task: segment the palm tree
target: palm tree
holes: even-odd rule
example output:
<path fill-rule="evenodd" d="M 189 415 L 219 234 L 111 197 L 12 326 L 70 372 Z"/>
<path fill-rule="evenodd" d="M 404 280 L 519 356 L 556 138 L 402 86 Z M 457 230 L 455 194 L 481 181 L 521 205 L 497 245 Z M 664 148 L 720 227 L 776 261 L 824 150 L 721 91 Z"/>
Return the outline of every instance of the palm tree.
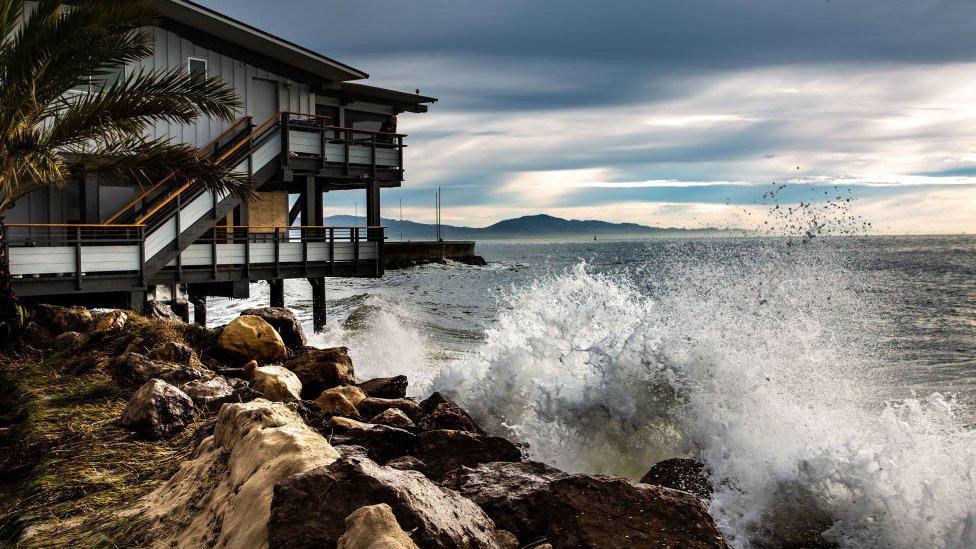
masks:
<path fill-rule="evenodd" d="M 125 66 L 153 54 L 153 27 L 158 15 L 144 3 L 128 0 L 90 0 L 70 5 L 54 0 L 41 0 L 26 12 L 24 0 L 0 0 L 0 341 L 19 331 L 24 316 L 12 288 L 6 239 L 5 213 L 17 200 L 39 189 L 64 187 L 69 181 L 91 174 L 115 174 L 146 181 L 171 173 L 211 188 L 225 190 L 246 198 L 252 195 L 247 183 L 188 145 L 147 137 L 152 124 L 166 122 L 189 124 L 204 116 L 231 121 L 241 106 L 232 89 L 219 80 L 177 69 L 169 71 L 136 71 L 118 78 Z"/>

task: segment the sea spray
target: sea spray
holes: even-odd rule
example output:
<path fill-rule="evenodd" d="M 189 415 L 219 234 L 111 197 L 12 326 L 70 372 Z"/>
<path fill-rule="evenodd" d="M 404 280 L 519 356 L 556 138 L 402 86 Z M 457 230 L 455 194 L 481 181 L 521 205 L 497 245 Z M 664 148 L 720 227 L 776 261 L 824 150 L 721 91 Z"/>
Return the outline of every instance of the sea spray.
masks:
<path fill-rule="evenodd" d="M 584 264 L 506 294 L 498 319 L 480 350 L 443 371 L 435 385 L 451 392 L 488 425 L 530 443 L 532 456 L 573 471 L 612 472 L 637 477 L 659 458 L 690 454 L 707 462 L 716 491 L 710 509 L 735 547 L 776 546 L 822 538 L 850 547 L 966 547 L 976 545 L 975 436 L 956 422 L 952 401 L 940 395 L 877 404 L 873 355 L 864 351 L 876 337 L 873 319 L 884 310 L 861 292 L 858 281 L 826 248 L 789 248 L 771 240 L 764 244 L 672 246 L 671 254 L 634 274 L 596 274 Z"/>
<path fill-rule="evenodd" d="M 426 338 L 420 329 L 411 321 L 411 317 L 404 308 L 391 300 L 380 296 L 365 295 L 360 297 L 361 304 L 351 312 L 344 323 L 331 325 L 327 331 L 310 337 L 310 344 L 321 347 L 346 346 L 355 366 L 357 378 L 361 380 L 407 374 L 411 380 L 408 389 L 409 396 L 427 396 L 435 371 L 426 358 L 427 351 Z"/>

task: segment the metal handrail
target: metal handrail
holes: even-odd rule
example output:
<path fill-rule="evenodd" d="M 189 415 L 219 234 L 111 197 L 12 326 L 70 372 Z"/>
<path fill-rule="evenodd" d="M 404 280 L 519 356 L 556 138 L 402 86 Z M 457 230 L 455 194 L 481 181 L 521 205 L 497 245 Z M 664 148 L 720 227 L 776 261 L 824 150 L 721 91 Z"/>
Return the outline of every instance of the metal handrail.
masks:
<path fill-rule="evenodd" d="M 223 153 L 217 158 L 216 162 L 222 162 L 241 148 L 246 143 L 252 141 L 254 137 L 262 133 L 279 121 L 281 113 L 276 113 L 250 133 L 247 137 L 241 140 L 227 151 Z M 193 185 L 196 179 L 191 179 L 171 194 L 164 200 L 137 219 L 135 223 L 144 225 L 146 220 L 174 200 L 186 190 Z"/>
<path fill-rule="evenodd" d="M 111 224 L 124 213 L 144 199 L 163 185 L 168 182 L 176 176 L 176 172 L 171 172 L 156 183 L 122 207 L 101 223 L 104 224 Z M 221 140 L 227 137 L 243 123 L 250 123 L 252 116 L 243 117 L 217 137 L 199 149 L 201 153 L 210 149 L 216 149 Z M 213 152 L 206 152 L 207 156 Z"/>

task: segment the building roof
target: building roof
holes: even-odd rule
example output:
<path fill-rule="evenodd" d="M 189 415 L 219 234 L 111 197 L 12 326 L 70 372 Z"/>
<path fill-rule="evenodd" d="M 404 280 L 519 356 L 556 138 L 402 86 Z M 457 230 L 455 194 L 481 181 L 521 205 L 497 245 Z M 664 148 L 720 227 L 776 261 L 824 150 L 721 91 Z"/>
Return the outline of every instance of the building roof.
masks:
<path fill-rule="evenodd" d="M 277 62 L 286 64 L 304 73 L 333 82 L 341 82 L 369 78 L 367 73 L 259 29 L 188 0 L 147 0 L 160 14 L 164 19 L 186 28 L 194 29 L 220 40 L 250 51 Z"/>
<path fill-rule="evenodd" d="M 426 103 L 433 103 L 438 100 L 433 97 L 424 96 L 417 93 L 410 93 L 361 84 L 345 82 L 340 86 L 340 93 L 352 95 L 357 99 L 367 101 L 371 100 L 387 104 L 393 104 L 414 112 L 426 112 Z"/>

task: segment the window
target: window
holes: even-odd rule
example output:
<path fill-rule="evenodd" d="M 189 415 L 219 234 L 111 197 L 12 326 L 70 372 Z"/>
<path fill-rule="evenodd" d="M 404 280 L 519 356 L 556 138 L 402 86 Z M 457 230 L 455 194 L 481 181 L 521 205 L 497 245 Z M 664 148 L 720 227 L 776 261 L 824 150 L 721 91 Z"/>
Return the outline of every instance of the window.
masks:
<path fill-rule="evenodd" d="M 188 60 L 188 73 L 192 75 L 198 73 L 203 73 L 201 74 L 206 77 L 208 66 L 207 60 L 198 58 L 193 58 L 191 56 Z"/>
<path fill-rule="evenodd" d="M 368 112 L 349 110 L 347 108 L 345 121 L 347 127 L 357 129 L 372 131 L 380 131 L 384 124 L 390 117 L 389 115 L 378 114 Z"/>

